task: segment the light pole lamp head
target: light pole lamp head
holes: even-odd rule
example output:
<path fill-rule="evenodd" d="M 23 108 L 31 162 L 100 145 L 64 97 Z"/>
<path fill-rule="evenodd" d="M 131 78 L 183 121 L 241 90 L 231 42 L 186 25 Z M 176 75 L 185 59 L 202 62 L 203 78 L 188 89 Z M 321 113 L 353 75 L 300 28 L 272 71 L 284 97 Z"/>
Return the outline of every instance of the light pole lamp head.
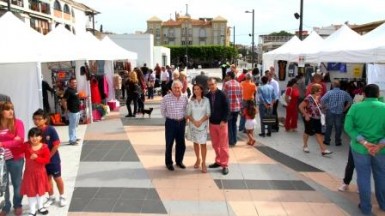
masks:
<path fill-rule="evenodd" d="M 294 13 L 294 17 L 297 19 L 298 19 L 302 16 L 298 13 Z"/>
<path fill-rule="evenodd" d="M 249 10 L 245 11 L 245 13 L 252 13 L 252 11 L 247 11 Z"/>

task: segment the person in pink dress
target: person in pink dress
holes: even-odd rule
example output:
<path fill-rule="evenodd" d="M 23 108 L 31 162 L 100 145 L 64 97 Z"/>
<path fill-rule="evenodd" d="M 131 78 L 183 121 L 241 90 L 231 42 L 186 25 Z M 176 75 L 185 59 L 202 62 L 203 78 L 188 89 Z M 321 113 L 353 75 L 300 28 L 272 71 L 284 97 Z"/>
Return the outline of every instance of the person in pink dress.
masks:
<path fill-rule="evenodd" d="M 44 195 L 50 190 L 51 186 L 49 183 L 48 178 L 45 167 L 50 161 L 50 151 L 47 145 L 42 143 L 43 135 L 43 131 L 36 127 L 30 129 L 28 133 L 28 137 L 29 141 L 24 144 L 23 149 L 25 154 L 26 164 L 21 186 L 20 193 L 21 195 L 25 195 L 28 197 L 30 209 L 29 215 L 35 216 L 38 213 L 44 215 L 48 215 L 48 210 L 43 206 L 44 199 Z M 38 208 L 36 210 L 36 204 Z"/>

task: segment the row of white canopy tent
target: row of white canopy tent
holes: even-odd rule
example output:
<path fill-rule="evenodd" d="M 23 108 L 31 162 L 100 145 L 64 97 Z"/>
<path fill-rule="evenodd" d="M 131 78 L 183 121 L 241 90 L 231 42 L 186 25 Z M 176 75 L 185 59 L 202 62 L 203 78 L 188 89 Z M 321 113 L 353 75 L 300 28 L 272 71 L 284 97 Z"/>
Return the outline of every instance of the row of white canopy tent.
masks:
<path fill-rule="evenodd" d="M 272 51 L 263 54 L 264 65 L 268 66 L 276 60 L 284 60 L 292 62 L 298 62 L 300 58 L 304 58 L 304 61 L 308 63 L 331 62 L 358 63 L 380 63 L 385 62 L 385 23 L 368 33 L 362 36 L 349 28 L 348 26 L 344 25 L 324 40 L 316 32 L 312 32 L 305 40 L 300 41 L 296 35 L 290 40 L 280 47 Z"/>
<path fill-rule="evenodd" d="M 86 91 L 89 96 L 90 92 L 85 76 L 80 76 L 80 68 L 88 60 L 105 60 L 105 70 L 107 80 L 112 83 L 113 68 L 113 64 L 112 60 L 129 60 L 133 66 L 136 64 L 137 54 L 126 50 L 118 46 L 107 37 L 100 41 L 89 33 L 80 36 L 74 35 L 69 31 L 60 25 L 45 36 L 42 35 L 29 27 L 29 23 L 25 23 L 10 12 L 8 12 L 0 18 L 0 28 L 2 32 L 0 35 L 0 93 L 5 94 L 10 96 L 15 106 L 16 116 L 24 121 L 26 128 L 33 126 L 32 117 L 32 113 L 37 109 L 43 107 L 42 103 L 41 84 L 42 75 L 41 70 L 41 62 L 48 62 L 75 61 L 76 65 L 75 70 L 79 85 L 81 89 Z M 111 83 L 109 92 L 113 92 Z"/>

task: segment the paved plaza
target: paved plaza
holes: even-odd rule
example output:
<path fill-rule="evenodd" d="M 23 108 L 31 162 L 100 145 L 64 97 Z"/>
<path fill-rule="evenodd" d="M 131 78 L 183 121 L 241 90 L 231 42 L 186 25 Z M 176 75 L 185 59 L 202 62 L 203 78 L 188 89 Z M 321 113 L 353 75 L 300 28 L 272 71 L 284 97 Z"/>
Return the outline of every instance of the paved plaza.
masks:
<path fill-rule="evenodd" d="M 56 205 L 49 207 L 50 215 L 84 216 L 93 215 L 200 215 L 316 215 L 360 215 L 357 207 L 358 197 L 356 186 L 353 184 L 348 192 L 338 192 L 336 188 L 340 185 L 347 156 L 347 139 L 342 147 L 330 147 L 335 153 L 329 157 L 322 157 L 313 139 L 310 143 L 311 154 L 302 153 L 302 133 L 287 133 L 282 130 L 269 138 L 257 138 L 258 144 L 252 147 L 245 144 L 245 134 L 239 134 L 239 141 L 235 147 L 230 149 L 230 173 L 224 177 L 218 169 L 211 169 L 205 174 L 194 168 L 195 158 L 191 142 L 187 142 L 187 148 L 184 162 L 188 167 L 184 170 L 178 168 L 173 172 L 168 171 L 164 164 L 164 121 L 161 117 L 159 107 L 160 97 L 153 101 L 149 101 L 146 106 L 155 108 L 151 119 L 147 117 L 125 118 L 126 108 L 121 106 L 120 112 L 112 112 L 102 121 L 80 126 L 78 130 L 83 139 L 78 146 L 69 146 L 64 143 L 60 149 L 63 160 L 63 177 L 65 182 L 68 205 L 62 209 Z M 208 163 L 214 162 L 214 151 L 208 141 Z M 57 127 L 63 141 L 67 140 L 67 127 Z M 375 206 L 376 215 L 385 215 Z M 22 201 L 27 205 L 27 199 Z M 29 212 L 25 206 L 25 212 Z"/>
<path fill-rule="evenodd" d="M 205 215 L 209 216 L 242 215 L 256 215 L 260 216 L 277 215 L 313 215 L 326 216 L 359 215 L 357 186 L 354 179 L 347 192 L 340 192 L 336 189 L 341 185 L 348 154 L 348 140 L 345 134 L 343 138 L 343 145 L 338 147 L 331 145 L 330 149 L 335 153 L 328 157 L 322 157 L 314 138 L 310 138 L 309 143 L 310 153 L 306 154 L 302 150 L 302 122 L 299 121 L 298 133 L 286 133 L 282 127 L 279 133 L 273 133 L 271 137 L 261 138 L 257 136 L 257 143 L 254 147 L 246 144 L 246 134 L 238 133 L 238 144 L 230 150 L 229 175 L 223 176 L 220 169 L 208 169 L 208 173 L 204 174 L 198 169 L 194 169 L 195 157 L 192 143 L 188 141 L 184 162 L 187 167 L 185 170 L 177 168 L 172 172 L 168 171 L 164 164 L 165 141 L 164 134 L 164 122 L 159 109 L 161 98 L 157 96 L 154 100 L 146 101 L 146 107 L 153 107 L 154 111 L 151 118 L 138 116 L 134 118 L 126 118 L 127 111 L 124 105 L 119 111 L 111 112 L 104 120 L 87 125 L 79 125 L 78 132 L 81 138 L 79 145 L 73 146 L 67 145 L 68 134 L 66 126 L 56 127 L 63 142 L 60 151 L 68 206 L 60 208 L 57 203 L 49 208 L 50 215 L 59 216 L 74 216 L 177 215 Z M 208 140 L 207 164 L 214 162 L 214 152 Z M 380 212 L 373 195 L 374 211 L 375 215 L 385 215 L 384 211 Z M 25 216 L 28 212 L 27 199 L 23 198 Z M 256 127 L 255 134 L 259 134 L 259 122 Z M 281 106 L 279 112 L 283 114 L 284 110 Z"/>

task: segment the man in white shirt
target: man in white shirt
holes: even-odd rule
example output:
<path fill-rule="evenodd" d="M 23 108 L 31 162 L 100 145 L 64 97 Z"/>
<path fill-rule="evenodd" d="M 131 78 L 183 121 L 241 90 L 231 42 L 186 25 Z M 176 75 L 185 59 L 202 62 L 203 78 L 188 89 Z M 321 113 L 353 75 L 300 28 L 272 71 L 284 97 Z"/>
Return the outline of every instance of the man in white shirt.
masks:
<path fill-rule="evenodd" d="M 270 67 L 270 71 L 268 72 L 269 84 L 270 85 L 273 87 L 274 91 L 275 98 L 274 99 L 273 111 L 272 114 L 276 116 L 276 121 L 274 125 L 272 125 L 272 132 L 278 132 L 279 130 L 279 126 L 278 115 L 277 111 L 279 98 L 281 94 L 280 93 L 280 89 L 278 81 L 277 81 L 273 78 L 274 76 L 274 68 L 272 67 Z"/>

